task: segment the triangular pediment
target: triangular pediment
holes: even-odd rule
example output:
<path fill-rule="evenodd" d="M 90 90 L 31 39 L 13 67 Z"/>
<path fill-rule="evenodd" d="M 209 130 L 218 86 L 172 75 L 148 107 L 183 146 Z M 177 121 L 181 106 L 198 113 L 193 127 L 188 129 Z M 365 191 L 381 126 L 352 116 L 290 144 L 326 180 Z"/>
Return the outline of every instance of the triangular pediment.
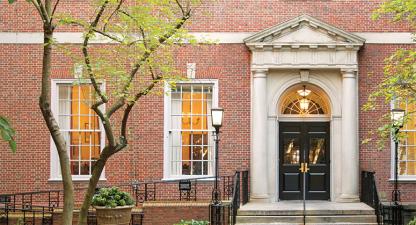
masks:
<path fill-rule="evenodd" d="M 269 45 L 278 46 L 292 45 L 305 46 L 319 46 L 323 45 L 332 46 L 361 46 L 365 41 L 365 39 L 351 33 L 347 32 L 307 15 L 303 15 L 294 19 L 262 31 L 249 37 L 244 40 L 248 46 L 265 46 Z"/>

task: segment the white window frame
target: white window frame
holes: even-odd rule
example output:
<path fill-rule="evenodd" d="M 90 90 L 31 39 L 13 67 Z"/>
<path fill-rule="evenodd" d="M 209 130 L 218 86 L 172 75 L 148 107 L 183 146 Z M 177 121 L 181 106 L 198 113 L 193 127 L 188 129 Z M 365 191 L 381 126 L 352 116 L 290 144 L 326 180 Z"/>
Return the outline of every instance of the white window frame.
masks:
<path fill-rule="evenodd" d="M 170 161 L 171 157 L 169 145 L 170 132 L 171 108 L 171 87 L 168 82 L 165 82 L 164 90 L 165 94 L 164 101 L 164 157 L 163 180 L 169 180 L 184 179 L 205 178 L 214 176 L 214 174 L 208 175 L 172 175 L 170 168 Z M 218 103 L 219 83 L 217 79 L 193 79 L 189 81 L 179 81 L 175 83 L 180 84 L 189 84 L 193 85 L 204 84 L 213 85 L 212 100 L 212 108 L 218 107 Z M 213 160 L 213 167 L 215 167 L 215 157 Z M 213 146 L 212 151 L 215 151 L 215 146 Z M 210 131 L 213 135 L 214 130 Z M 215 171 L 215 168 L 212 169 Z"/>
<path fill-rule="evenodd" d="M 58 89 L 58 85 L 74 85 L 75 82 L 79 81 L 79 79 L 51 79 L 51 110 L 54 115 L 58 115 L 59 107 L 58 100 L 59 94 Z M 62 181 L 62 177 L 60 167 L 59 157 L 53 140 L 51 135 L 50 140 L 50 177 L 49 181 Z M 101 148 L 100 151 L 102 151 L 105 145 L 105 132 L 104 128 L 100 119 L 99 120 L 99 125 L 101 132 L 101 137 L 100 144 Z M 91 175 L 72 175 L 73 181 L 87 181 L 90 179 Z M 100 177 L 100 180 L 106 180 L 105 175 L 105 168 L 104 168 Z M 105 91 L 105 82 L 100 82 L 100 87 L 102 91 Z M 100 108 L 105 112 L 105 107 Z M 69 150 L 67 154 L 70 154 Z M 85 82 L 88 84 L 90 82 Z"/>
<path fill-rule="evenodd" d="M 395 165 L 395 143 L 392 135 L 390 133 L 391 147 L 391 168 L 390 181 L 394 181 L 395 171 L 396 170 Z M 405 182 L 416 182 L 416 175 L 402 175 L 398 174 L 398 181 Z M 392 110 L 395 106 L 395 102 L 394 99 L 391 103 L 391 108 Z M 402 132 L 406 132 L 408 131 L 403 129 L 403 128 L 399 131 Z M 400 159 L 398 162 L 400 166 Z M 407 110 L 407 109 L 408 108 L 404 109 Z M 400 144 L 399 147 L 400 149 Z"/>

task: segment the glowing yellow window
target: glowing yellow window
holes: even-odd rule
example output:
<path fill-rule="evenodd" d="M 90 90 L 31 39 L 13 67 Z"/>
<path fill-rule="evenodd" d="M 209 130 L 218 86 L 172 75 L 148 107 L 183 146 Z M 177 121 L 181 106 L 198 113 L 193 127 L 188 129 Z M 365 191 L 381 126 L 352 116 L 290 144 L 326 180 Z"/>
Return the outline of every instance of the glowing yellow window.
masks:
<path fill-rule="evenodd" d="M 210 114 L 213 96 L 212 93 L 213 85 L 209 84 L 178 84 L 176 89 L 172 90 L 171 97 L 171 128 L 170 135 L 171 163 L 171 171 L 172 175 L 213 175 L 213 159 L 212 155 L 213 143 Z"/>
<path fill-rule="evenodd" d="M 93 88 L 89 85 L 79 85 L 63 84 L 58 86 L 58 119 L 61 130 L 66 140 L 67 146 L 70 156 L 71 175 L 90 175 L 96 161 L 99 157 L 101 147 L 101 137 L 102 133 L 100 127 L 99 118 L 91 108 L 92 103 L 94 98 L 93 93 Z"/>
<path fill-rule="evenodd" d="M 412 176 L 416 175 L 416 115 L 413 113 L 404 126 L 400 131 L 405 133 L 405 138 L 399 144 L 398 154 L 399 162 L 399 167 L 398 169 L 399 175 L 406 176 Z M 416 104 L 411 104 L 407 103 L 401 103 L 398 107 L 405 109 L 406 113 L 411 112 L 415 112 L 416 108 Z"/>

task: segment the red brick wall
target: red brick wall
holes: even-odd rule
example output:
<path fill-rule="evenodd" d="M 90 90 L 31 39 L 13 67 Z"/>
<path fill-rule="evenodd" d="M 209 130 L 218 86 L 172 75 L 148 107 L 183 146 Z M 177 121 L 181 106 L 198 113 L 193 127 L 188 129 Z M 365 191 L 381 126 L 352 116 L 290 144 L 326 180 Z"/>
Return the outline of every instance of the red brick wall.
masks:
<path fill-rule="evenodd" d="M 202 206 L 153 206 L 144 207 L 144 216 L 143 225 L 170 225 L 178 223 L 182 220 L 192 220 L 209 221 L 209 208 L 207 203 L 206 205 Z"/>
<path fill-rule="evenodd" d="M 370 132 L 377 133 L 377 128 L 384 124 L 380 120 L 390 109 L 390 105 L 380 99 L 377 103 L 377 108 L 373 111 L 360 111 L 359 119 L 360 123 L 360 142 L 367 138 L 375 139 L 367 144 L 360 145 L 360 168 L 363 170 L 375 171 L 379 192 L 388 199 L 391 199 L 391 192 L 393 188 L 393 183 L 389 180 L 391 178 L 391 145 L 389 140 L 386 141 L 384 148 L 380 149 L 377 145 L 377 135 L 371 135 Z M 384 75 L 383 74 L 384 59 L 390 55 L 396 50 L 400 48 L 411 48 L 413 45 L 381 45 L 367 44 L 360 50 L 359 57 L 359 74 L 360 108 L 366 103 L 370 93 L 376 90 L 377 86 L 381 81 Z M 399 187 L 403 201 L 415 201 L 416 197 L 416 184 L 411 182 L 400 182 Z"/>
<path fill-rule="evenodd" d="M 40 91 L 40 79 L 42 50 L 41 45 L 0 45 L 0 72 L 2 79 L 0 86 L 0 112 L 11 120 L 17 132 L 17 138 L 18 150 L 16 154 L 12 154 L 5 143 L 0 142 L 1 155 L 0 160 L 0 193 L 29 191 L 61 188 L 61 182 L 48 182 L 50 171 L 50 137 L 38 107 L 38 98 Z M 222 175 L 232 175 L 235 170 L 244 170 L 249 168 L 250 87 L 249 52 L 244 45 L 237 44 L 231 45 L 217 45 L 201 47 L 183 47 L 177 55 L 177 67 L 184 71 L 187 62 L 197 62 L 197 78 L 219 79 L 220 92 L 219 104 L 226 109 L 219 157 L 222 162 L 220 170 Z M 107 184 L 125 183 L 134 179 L 139 180 L 160 180 L 163 176 L 163 119 L 163 96 L 154 95 L 147 96 L 140 100 L 132 112 L 130 118 L 129 136 L 130 146 L 109 160 L 106 169 Z M 54 78 L 72 78 L 72 64 L 68 58 L 60 54 L 55 54 L 52 72 Z M 76 187 L 85 186 L 87 182 L 76 182 Z"/>
<path fill-rule="evenodd" d="M 178 223 L 182 220 L 189 221 L 187 220 L 209 221 L 209 203 L 191 203 L 177 202 L 175 203 L 160 203 L 154 204 L 152 203 L 148 205 L 143 207 L 144 216 L 143 219 L 143 225 L 172 225 Z M 58 211 L 53 213 L 53 225 L 62 225 L 62 211 Z M 73 216 L 73 224 L 77 224 L 79 215 L 77 210 Z M 137 211 L 139 209 L 132 209 Z M 139 219 L 138 215 L 136 219 Z"/>
<path fill-rule="evenodd" d="M 18 150 L 16 154 L 11 154 L 5 143 L 0 142 L 1 155 L 0 160 L 0 189 L 2 193 L 8 192 L 42 190 L 60 187 L 60 183 L 48 182 L 50 154 L 49 134 L 41 116 L 37 103 L 40 89 L 41 49 L 41 45 L 0 45 L 0 72 L 2 79 L 0 86 L 0 112 L 11 119 L 17 131 Z M 228 44 L 199 47 L 183 47 L 177 55 L 177 66 L 184 71 L 187 62 L 197 62 L 197 77 L 219 79 L 220 93 L 220 105 L 226 109 L 220 152 L 221 174 L 228 175 L 236 170 L 249 169 L 250 85 L 249 52 L 243 44 Z M 108 162 L 106 169 L 107 184 L 121 183 L 135 179 L 140 180 L 157 180 L 163 178 L 163 96 L 147 96 L 140 101 L 130 117 L 130 146 Z M 397 48 L 408 47 L 410 45 L 384 45 L 366 44 L 359 54 L 360 107 L 364 104 L 370 92 L 375 89 L 382 76 L 383 60 Z M 360 147 L 360 161 L 361 169 L 374 170 L 379 183 L 379 189 L 389 195 L 392 185 L 387 181 L 390 177 L 390 146 L 388 142 L 384 151 L 378 151 L 375 142 Z M 381 101 L 381 110 L 360 113 L 360 140 L 367 138 L 369 131 L 374 131 L 380 124 L 377 119 L 390 108 Z M 57 54 L 54 58 L 53 78 L 70 77 L 72 67 L 67 58 Z M 413 184 L 400 184 L 404 200 L 411 200 L 415 198 L 416 192 Z M 76 186 L 84 186 L 86 182 L 76 182 Z"/>
<path fill-rule="evenodd" d="M 302 14 L 308 14 L 333 25 L 351 32 L 367 32 L 371 31 L 386 32 L 398 31 L 402 32 L 411 30 L 406 24 L 394 24 L 390 23 L 386 20 L 376 21 L 372 21 L 370 17 L 374 9 L 380 4 L 381 0 L 256 0 L 252 1 L 230 0 L 220 0 L 218 1 L 208 1 L 194 12 L 193 23 L 188 26 L 191 31 L 206 32 L 225 32 L 236 31 L 240 32 L 257 31 L 270 27 L 293 18 Z M 8 5 L 6 0 L 0 3 L 0 32 L 30 32 L 41 31 L 40 21 L 39 16 L 33 17 L 36 13 L 33 7 L 24 1 L 18 2 L 18 4 Z M 90 7 L 83 1 L 63 1 L 56 12 L 70 14 L 76 17 L 85 18 L 90 18 Z M 77 30 L 73 27 L 61 27 L 56 31 L 72 31 Z"/>

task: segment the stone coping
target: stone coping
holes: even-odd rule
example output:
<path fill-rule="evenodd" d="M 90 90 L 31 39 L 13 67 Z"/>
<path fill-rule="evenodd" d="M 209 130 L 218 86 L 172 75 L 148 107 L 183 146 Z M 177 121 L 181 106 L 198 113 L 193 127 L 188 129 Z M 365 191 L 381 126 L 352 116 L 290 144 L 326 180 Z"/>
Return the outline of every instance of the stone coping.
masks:
<path fill-rule="evenodd" d="M 46 213 L 42 214 L 42 212 L 34 212 L 36 213 L 30 212 L 26 212 L 25 214 L 21 212 L 9 212 L 8 217 L 11 218 L 23 218 L 25 216 L 27 218 L 36 218 L 51 217 L 52 215 L 52 213 Z"/>
<path fill-rule="evenodd" d="M 144 207 L 208 207 L 210 203 L 210 201 L 149 201 L 144 203 L 140 204 L 132 209 L 132 212 L 142 212 Z M 63 209 L 61 208 L 56 208 L 55 210 L 54 208 L 54 213 L 62 213 Z M 230 204 L 230 200 L 225 200 L 221 202 L 224 204 Z M 74 209 L 74 213 L 77 213 L 81 210 L 77 209 Z M 90 211 L 95 211 L 95 209 L 91 207 Z"/>
<path fill-rule="evenodd" d="M 143 212 L 143 211 L 142 207 L 133 207 L 132 209 L 132 213 L 139 213 Z M 63 212 L 63 209 L 61 208 L 56 208 L 57 209 L 54 209 L 53 213 L 56 214 L 54 213 L 58 214 Z M 74 209 L 73 212 L 75 213 L 79 213 L 80 210 L 78 209 Z M 93 208 L 91 209 L 90 210 L 90 211 L 95 212 L 95 209 Z"/>

